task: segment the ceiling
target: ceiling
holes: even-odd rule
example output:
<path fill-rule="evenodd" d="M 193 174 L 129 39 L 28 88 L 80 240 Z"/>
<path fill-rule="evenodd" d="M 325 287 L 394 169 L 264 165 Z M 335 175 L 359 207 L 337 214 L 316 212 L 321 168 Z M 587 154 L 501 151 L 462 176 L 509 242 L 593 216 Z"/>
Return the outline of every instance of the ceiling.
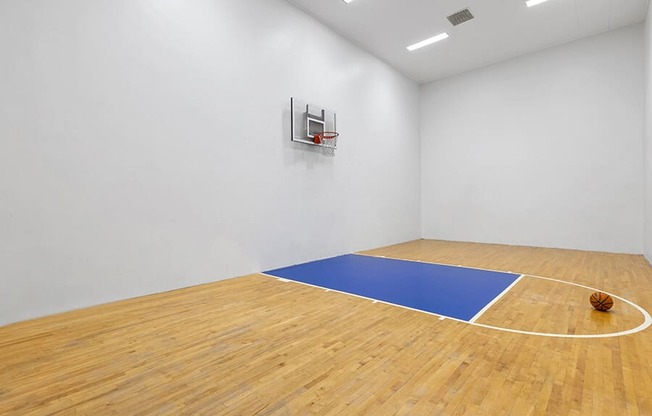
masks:
<path fill-rule="evenodd" d="M 391 65 L 413 80 L 424 83 L 514 57 L 609 30 L 643 21 L 646 15 L 649 0 L 551 0 L 530 8 L 526 7 L 525 0 L 356 0 L 349 4 L 339 0 L 287 0 L 347 39 Z M 449 32 L 450 38 L 410 53 L 405 47 L 443 32 Z M 468 6 L 476 18 L 453 27 L 446 17 Z"/>

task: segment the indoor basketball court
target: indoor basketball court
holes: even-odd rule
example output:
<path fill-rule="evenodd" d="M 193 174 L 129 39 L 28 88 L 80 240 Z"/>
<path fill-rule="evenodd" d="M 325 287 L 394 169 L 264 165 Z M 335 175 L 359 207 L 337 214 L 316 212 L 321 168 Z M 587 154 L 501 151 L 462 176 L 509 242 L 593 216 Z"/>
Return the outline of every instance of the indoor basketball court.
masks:
<path fill-rule="evenodd" d="M 592 338 L 627 335 L 644 330 L 652 324 L 652 319 L 647 311 L 628 300 L 612 295 L 622 303 L 623 322 L 600 322 L 599 330 L 594 333 L 587 331 L 578 332 L 576 327 L 568 328 L 565 333 L 535 331 L 489 325 L 481 322 L 493 322 L 490 317 L 478 321 L 497 302 L 506 295 L 524 278 L 527 282 L 517 288 L 511 302 L 505 302 L 503 307 L 513 313 L 522 308 L 525 313 L 532 305 L 516 305 L 516 299 L 526 298 L 528 292 L 546 298 L 545 308 L 573 307 L 583 311 L 586 316 L 592 313 L 583 302 L 565 302 L 561 304 L 545 293 L 554 291 L 555 286 L 562 286 L 563 290 L 572 292 L 577 300 L 591 298 L 598 290 L 583 285 L 550 278 L 487 270 L 419 261 L 409 261 L 369 255 L 345 255 L 269 271 L 262 273 L 286 282 L 291 281 L 364 298 L 435 315 L 441 320 L 452 319 L 493 329 L 530 335 L 561 337 Z M 555 325 L 561 325 L 557 311 L 554 318 L 548 320 Z M 640 325 L 625 328 L 635 322 Z M 582 324 L 581 320 L 572 324 Z"/>
<path fill-rule="evenodd" d="M 0 3 L 0 230 L 0 415 L 652 415 L 652 124 L 652 11 L 649 0 L 308 0 L 95 0 L 6 0 Z"/>

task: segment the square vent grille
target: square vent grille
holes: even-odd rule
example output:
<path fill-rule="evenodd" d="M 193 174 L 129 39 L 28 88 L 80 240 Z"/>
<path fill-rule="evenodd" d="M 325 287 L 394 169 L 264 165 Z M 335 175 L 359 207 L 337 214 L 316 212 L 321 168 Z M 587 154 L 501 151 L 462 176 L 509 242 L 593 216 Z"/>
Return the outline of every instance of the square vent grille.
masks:
<path fill-rule="evenodd" d="M 450 22 L 453 26 L 456 26 L 463 23 L 473 19 L 475 17 L 474 16 L 468 8 L 466 8 L 447 17 Z"/>

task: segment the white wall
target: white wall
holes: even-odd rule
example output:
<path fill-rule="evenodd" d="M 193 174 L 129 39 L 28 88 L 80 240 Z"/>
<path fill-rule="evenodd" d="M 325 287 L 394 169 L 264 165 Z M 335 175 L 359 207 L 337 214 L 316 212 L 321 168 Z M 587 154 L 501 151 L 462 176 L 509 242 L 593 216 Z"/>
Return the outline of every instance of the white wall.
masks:
<path fill-rule="evenodd" d="M 645 74 L 646 82 L 645 133 L 645 168 L 646 172 L 645 177 L 646 198 L 645 207 L 645 255 L 649 262 L 652 263 L 652 6 L 648 6 L 648 11 L 645 28 L 645 44 L 646 70 Z"/>
<path fill-rule="evenodd" d="M 643 123 L 644 113 L 643 74 L 643 25 L 639 24 L 435 82 L 423 87 L 421 95 L 422 189 L 423 236 L 429 238 L 583 249 L 616 252 L 642 253 L 644 213 Z"/>
<path fill-rule="evenodd" d="M 60 311 L 237 276 L 270 268 L 420 238 L 419 87 L 381 62 L 358 49 L 281 0 L 95 0 L 5 0 L 0 3 L 0 193 L 0 324 Z M 289 99 L 293 95 L 337 111 L 341 141 L 336 157 L 330 160 L 308 146 L 290 142 Z"/>

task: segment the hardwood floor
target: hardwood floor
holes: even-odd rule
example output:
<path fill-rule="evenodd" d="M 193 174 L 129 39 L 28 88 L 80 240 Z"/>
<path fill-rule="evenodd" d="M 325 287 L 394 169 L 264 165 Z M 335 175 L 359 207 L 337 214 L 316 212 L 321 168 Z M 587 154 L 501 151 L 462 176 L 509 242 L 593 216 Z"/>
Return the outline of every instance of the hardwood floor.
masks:
<path fill-rule="evenodd" d="M 170 415 L 187 414 L 226 415 L 302 415 L 306 414 L 353 415 L 652 415 L 652 329 L 620 337 L 586 339 L 532 336 L 485 328 L 307 286 L 259 275 L 250 276 L 134 299 L 0 327 L 0 414 Z M 367 254 L 509 271 L 554 278 L 606 290 L 652 311 L 652 268 L 642 256 L 508 246 L 421 240 L 371 251 Z M 585 289 L 526 277 L 477 321 L 481 323 L 517 329 L 570 334 L 608 333 L 641 324 L 640 312 L 620 301 L 608 315 L 591 311 Z"/>

